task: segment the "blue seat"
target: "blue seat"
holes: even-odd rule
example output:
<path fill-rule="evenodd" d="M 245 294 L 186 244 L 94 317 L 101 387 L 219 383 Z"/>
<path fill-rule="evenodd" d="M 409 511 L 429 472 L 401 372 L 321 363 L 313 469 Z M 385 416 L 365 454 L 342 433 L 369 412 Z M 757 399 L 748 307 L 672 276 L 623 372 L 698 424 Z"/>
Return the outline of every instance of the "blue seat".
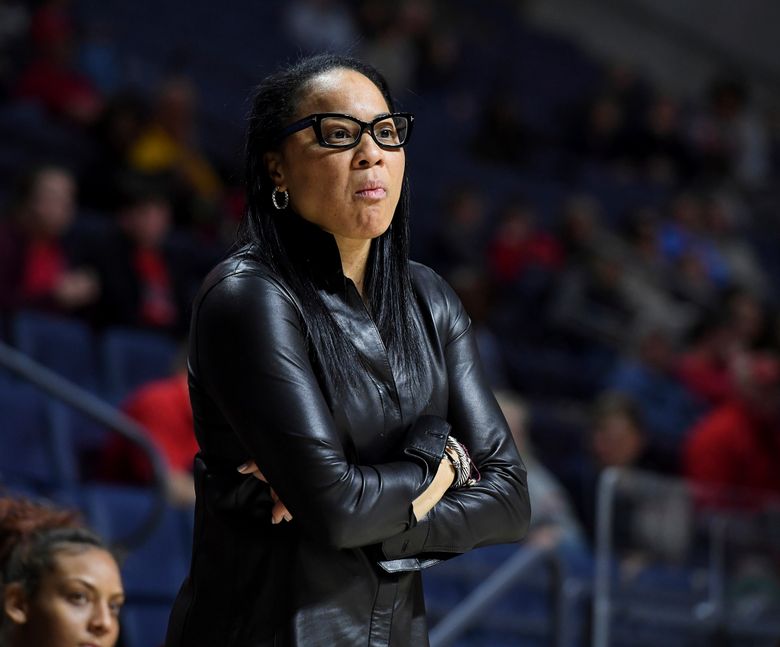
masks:
<path fill-rule="evenodd" d="M 12 334 L 17 347 L 33 359 L 82 387 L 94 392 L 98 389 L 99 383 L 93 338 L 91 331 L 85 323 L 81 321 L 32 311 L 24 311 L 17 314 L 12 321 Z"/>
<path fill-rule="evenodd" d="M 147 382 L 168 376 L 172 371 L 172 364 L 177 351 L 177 345 L 166 336 L 144 331 L 117 328 L 109 330 L 104 334 L 101 345 L 101 357 L 106 383 L 107 391 L 112 399 L 119 400 L 127 395 L 134 389 Z"/>
<path fill-rule="evenodd" d="M 2 433 L 3 450 L 0 454 L 0 476 L 3 482 L 27 487 L 39 492 L 47 492 L 53 489 L 73 487 L 77 479 L 76 463 L 67 428 L 57 422 L 47 397 L 32 386 L 8 383 L 0 387 L 0 429 Z"/>
<path fill-rule="evenodd" d="M 145 604 L 136 603 L 131 600 L 123 610 L 121 617 L 122 645 L 126 647 L 157 647 L 162 645 L 164 641 L 171 607 L 169 603 Z"/>
<path fill-rule="evenodd" d="M 531 569 L 521 581 L 511 588 L 486 611 L 458 644 L 488 645 L 499 644 L 535 644 L 540 640 L 545 640 L 551 629 L 550 623 L 551 613 L 550 603 L 551 583 L 549 573 L 543 566 Z M 424 587 L 429 624 L 434 625 L 439 621 L 509 559 L 524 548 L 515 544 L 506 544 L 475 549 L 424 571 Z"/>
<path fill-rule="evenodd" d="M 184 542 L 183 523 L 179 511 L 166 506 L 159 524 L 143 542 L 128 553 L 122 564 L 123 583 L 129 599 L 147 604 L 166 604 L 172 601 L 187 573 L 189 561 L 189 546 Z M 121 541 L 138 528 L 142 520 L 146 518 L 153 505 L 153 496 L 150 490 L 145 488 L 113 486 L 91 486 L 85 490 L 85 499 L 89 518 L 95 530 L 111 543 Z"/>

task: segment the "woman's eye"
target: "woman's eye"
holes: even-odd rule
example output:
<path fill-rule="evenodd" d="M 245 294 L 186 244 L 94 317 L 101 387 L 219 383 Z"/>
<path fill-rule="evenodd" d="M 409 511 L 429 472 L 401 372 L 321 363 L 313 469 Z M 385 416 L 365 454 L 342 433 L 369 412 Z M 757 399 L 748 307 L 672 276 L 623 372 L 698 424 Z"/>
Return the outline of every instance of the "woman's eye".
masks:
<path fill-rule="evenodd" d="M 123 603 L 111 603 L 109 606 L 110 611 L 113 616 L 118 617 L 120 614 Z"/>
<path fill-rule="evenodd" d="M 88 603 L 88 598 L 86 594 L 81 592 L 72 592 L 67 595 L 67 600 L 71 603 L 75 605 L 82 605 Z"/>
<path fill-rule="evenodd" d="M 397 133 L 394 127 L 388 125 L 380 127 L 377 131 L 377 138 L 384 140 L 397 140 Z"/>
<path fill-rule="evenodd" d="M 328 136 L 329 139 L 351 139 L 351 134 L 345 129 L 337 129 L 330 132 Z"/>

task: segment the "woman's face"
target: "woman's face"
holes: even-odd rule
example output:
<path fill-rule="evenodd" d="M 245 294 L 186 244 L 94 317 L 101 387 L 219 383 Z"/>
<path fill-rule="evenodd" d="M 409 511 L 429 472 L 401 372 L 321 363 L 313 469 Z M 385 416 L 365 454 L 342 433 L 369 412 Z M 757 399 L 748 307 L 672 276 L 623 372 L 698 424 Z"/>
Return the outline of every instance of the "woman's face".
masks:
<path fill-rule="evenodd" d="M 366 131 L 358 145 L 348 150 L 339 150 L 320 147 L 313 128 L 307 128 L 288 137 L 283 141 L 279 153 L 268 155 L 268 168 L 277 187 L 289 191 L 291 207 L 304 218 L 333 234 L 340 243 L 345 240 L 366 241 L 380 236 L 390 225 L 400 196 L 406 158 L 402 149 L 386 150 L 379 147 Z M 294 120 L 316 113 L 330 112 L 347 114 L 366 122 L 390 111 L 381 91 L 368 78 L 353 70 L 335 69 L 313 78 L 306 86 L 305 96 L 298 106 Z"/>
<path fill-rule="evenodd" d="M 72 177 L 66 172 L 56 169 L 46 169 L 41 172 L 37 180 L 28 204 L 28 208 L 36 231 L 43 235 L 50 236 L 59 236 L 68 228 L 73 219 L 75 206 L 75 186 Z"/>
<path fill-rule="evenodd" d="M 20 599 L 11 609 L 6 598 L 6 612 L 16 626 L 19 642 L 40 647 L 114 647 L 119 633 L 119 612 L 124 600 L 120 575 L 115 559 L 107 552 L 97 547 L 78 552 L 63 550 L 56 555 L 54 568 L 43 577 L 36 596 L 29 601 Z"/>

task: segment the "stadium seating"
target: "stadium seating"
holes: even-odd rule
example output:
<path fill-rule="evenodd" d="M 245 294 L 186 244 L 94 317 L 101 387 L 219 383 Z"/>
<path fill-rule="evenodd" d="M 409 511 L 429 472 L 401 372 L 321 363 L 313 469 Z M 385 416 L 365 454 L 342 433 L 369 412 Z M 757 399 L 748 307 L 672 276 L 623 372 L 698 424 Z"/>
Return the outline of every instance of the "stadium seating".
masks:
<path fill-rule="evenodd" d="M 167 337 L 154 333 L 129 329 L 115 328 L 105 332 L 101 341 L 101 360 L 107 393 L 113 401 L 117 402 L 128 395 L 132 390 L 147 382 L 164 377 L 171 373 L 173 361 L 177 349 L 176 344 Z"/>
<path fill-rule="evenodd" d="M 67 428 L 57 422 L 47 399 L 37 389 L 23 384 L 10 383 L 0 387 L 0 425 L 3 446 L 0 455 L 0 480 L 7 485 L 25 487 L 35 492 L 44 493 L 60 488 L 72 487 L 77 480 L 75 459 Z"/>
<path fill-rule="evenodd" d="M 85 323 L 79 320 L 31 311 L 24 311 L 16 314 L 12 321 L 12 337 L 18 349 L 40 363 L 85 389 L 96 392 L 101 382 L 99 376 L 94 342 L 91 330 Z"/>

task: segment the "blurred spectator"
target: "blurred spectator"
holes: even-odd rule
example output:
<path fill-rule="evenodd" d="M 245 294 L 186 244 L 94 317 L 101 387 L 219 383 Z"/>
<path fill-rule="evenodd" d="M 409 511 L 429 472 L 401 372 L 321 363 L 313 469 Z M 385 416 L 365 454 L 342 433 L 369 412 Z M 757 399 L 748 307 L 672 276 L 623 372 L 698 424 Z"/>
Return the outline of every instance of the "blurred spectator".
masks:
<path fill-rule="evenodd" d="M 185 78 L 167 80 L 158 93 L 152 120 L 141 132 L 129 149 L 129 165 L 141 174 L 163 176 L 169 180 L 168 196 L 173 205 L 177 223 L 195 225 L 210 222 L 215 218 L 217 206 L 223 190 L 221 181 L 208 159 L 199 149 L 197 142 L 197 99 L 196 90 L 192 82 Z"/>
<path fill-rule="evenodd" d="M 698 483 L 733 489 L 747 489 L 780 495 L 780 373 L 780 360 L 775 353 L 745 353 L 734 364 L 734 380 L 737 392 L 735 396 L 711 412 L 691 429 L 685 449 L 685 470 L 688 477 Z"/>
<path fill-rule="evenodd" d="M 638 326 L 645 327 L 663 326 L 676 336 L 681 336 L 689 331 L 698 318 L 699 310 L 692 305 L 683 302 L 673 296 L 671 288 L 676 280 L 672 267 L 660 251 L 658 215 L 653 209 L 640 209 L 631 217 L 627 239 L 628 246 L 625 255 L 625 270 L 622 281 L 624 293 L 637 314 Z"/>
<path fill-rule="evenodd" d="M 26 3 L 19 0 L 6 0 L 0 3 L 0 99 L 2 99 L 9 90 L 12 79 L 16 71 L 17 60 L 21 57 L 24 41 L 24 37 L 27 33 L 30 16 Z"/>
<path fill-rule="evenodd" d="M 723 190 L 710 195 L 704 203 L 703 221 L 708 235 L 727 268 L 730 282 L 733 286 L 745 289 L 755 294 L 765 296 L 769 292 L 767 276 L 762 268 L 757 255 L 744 234 L 750 223 L 746 208 L 736 194 Z"/>
<path fill-rule="evenodd" d="M 687 263 L 696 263 L 705 274 L 707 279 L 716 287 L 724 287 L 730 278 L 728 266 L 711 239 L 704 223 L 704 205 L 700 197 L 690 193 L 683 193 L 676 196 L 671 205 L 671 219 L 661 227 L 659 238 L 662 252 L 669 261 L 683 266 Z"/>
<path fill-rule="evenodd" d="M 18 182 L 7 219 L 0 223 L 0 309 L 39 308 L 65 313 L 81 313 L 98 299 L 100 286 L 94 272 L 80 264 L 83 251 L 65 236 L 72 224 L 75 213 L 75 185 L 72 175 L 64 168 L 45 166 L 30 171 Z"/>
<path fill-rule="evenodd" d="M 692 138 L 702 158 L 707 172 L 715 181 L 733 177 L 749 188 L 760 188 L 766 183 L 770 168 L 770 144 L 767 129 L 750 106 L 748 89 L 743 79 L 724 77 L 713 81 L 709 89 L 709 106 L 698 117 L 693 126 Z"/>
<path fill-rule="evenodd" d="M 385 0 L 362 0 L 358 5 L 357 17 L 363 36 L 357 55 L 383 72 L 392 93 L 399 96 L 414 85 L 414 74 L 417 67 L 417 52 L 412 34 L 409 30 L 410 25 L 405 19 L 405 6 L 410 0 L 402 2 L 389 2 Z"/>
<path fill-rule="evenodd" d="M 429 246 L 429 263 L 445 276 L 450 272 L 461 267 L 480 267 L 484 261 L 486 226 L 486 210 L 484 197 L 475 187 L 463 183 L 449 187 L 445 192 L 443 207 L 439 217 L 439 222 Z"/>
<path fill-rule="evenodd" d="M 598 200 L 589 194 L 578 194 L 569 197 L 565 201 L 560 219 L 560 232 L 558 236 L 564 250 L 567 264 L 583 264 L 596 255 L 623 255 L 624 246 L 616 235 L 603 223 L 603 211 L 602 206 Z"/>
<path fill-rule="evenodd" d="M 637 331 L 634 353 L 619 360 L 606 382 L 607 388 L 631 397 L 641 414 L 651 447 L 659 453 L 663 453 L 670 462 L 676 459 L 684 434 L 700 413 L 701 407 L 677 377 L 677 356 L 670 335 L 662 327 Z"/>
<path fill-rule="evenodd" d="M 176 505 L 188 506 L 194 504 L 195 492 L 192 471 L 194 457 L 198 450 L 198 445 L 194 434 L 193 415 L 190 403 L 187 379 L 186 354 L 183 350 L 177 359 L 175 373 L 171 376 L 150 382 L 138 388 L 126 398 L 121 407 L 124 412 L 143 427 L 149 438 L 160 453 L 169 471 L 169 500 Z M 139 447 L 122 436 L 113 436 L 107 445 L 101 460 L 101 467 L 105 479 L 146 485 L 152 481 L 153 474 L 151 465 L 146 455 Z"/>
<path fill-rule="evenodd" d="M 567 550 L 585 550 L 583 533 L 574 513 L 572 504 L 566 491 L 556 478 L 536 457 L 528 439 L 527 425 L 529 415 L 525 403 L 514 393 L 507 391 L 499 391 L 496 395 L 497 400 L 527 469 L 529 494 L 533 513 L 527 541 L 533 544 L 549 547 L 557 546 Z"/>
<path fill-rule="evenodd" d="M 66 645 L 113 647 L 119 636 L 119 612 L 125 600 L 118 563 L 98 537 L 78 524 L 75 514 L 22 499 L 0 498 L 0 599 L 2 603 L 0 614 L 0 638 L 4 647 L 58 647 Z"/>
<path fill-rule="evenodd" d="M 675 465 L 670 463 L 668 457 L 656 454 L 644 425 L 644 417 L 640 408 L 632 397 L 621 393 L 607 391 L 600 395 L 593 406 L 588 442 L 590 450 L 583 473 L 583 481 L 577 493 L 577 500 L 582 518 L 592 536 L 595 531 L 597 486 L 600 474 L 604 469 L 611 467 L 660 472 L 674 472 Z M 676 532 L 683 532 L 684 528 L 662 529 L 656 524 L 649 528 L 641 526 L 644 518 L 653 511 L 645 507 L 636 507 L 635 502 L 618 500 L 614 515 L 617 539 L 622 543 L 658 551 L 675 551 L 684 538 L 676 536 Z"/>
<path fill-rule="evenodd" d="M 122 80 L 122 68 L 118 53 L 113 41 L 111 26 L 106 21 L 94 20 L 86 25 L 80 41 L 77 56 L 79 69 L 95 86 L 105 96 L 109 96 L 118 91 Z"/>
<path fill-rule="evenodd" d="M 473 155 L 485 161 L 513 165 L 522 164 L 528 154 L 530 146 L 529 134 L 520 117 L 521 112 L 516 98 L 510 89 L 503 88 L 498 92 L 491 94 L 483 103 L 483 110 L 478 119 L 479 126 L 471 141 L 470 149 Z"/>
<path fill-rule="evenodd" d="M 725 296 L 722 306 L 725 310 L 735 335 L 735 347 L 746 350 L 755 349 L 766 344 L 768 335 L 768 315 L 764 306 L 760 299 L 747 290 L 737 288 L 728 292 Z"/>
<path fill-rule="evenodd" d="M 79 124 L 90 124 L 98 117 L 102 104 L 102 98 L 89 79 L 77 71 L 74 60 L 75 32 L 68 10 L 69 2 L 61 0 L 48 0 L 34 13 L 30 27 L 30 33 L 35 49 L 34 59 L 22 73 L 16 84 L 15 93 L 18 97 L 38 101 L 54 115 L 67 118 Z"/>
<path fill-rule="evenodd" d="M 602 81 L 601 94 L 612 98 L 620 107 L 628 129 L 635 129 L 641 124 L 643 116 L 647 114 L 652 102 L 652 89 L 646 80 L 639 73 L 637 69 L 625 61 L 608 63 L 608 68 Z"/>
<path fill-rule="evenodd" d="M 117 226 L 113 235 L 98 242 L 98 248 L 94 250 L 92 261 L 101 278 L 102 289 L 98 316 L 100 324 L 143 327 L 172 332 L 182 332 L 186 325 L 186 308 L 182 272 L 167 257 L 164 245 L 171 228 L 171 210 L 166 197 L 153 187 L 141 185 L 127 187 L 125 198 L 117 214 Z"/>
<path fill-rule="evenodd" d="M 143 99 L 133 93 L 121 93 L 111 98 L 106 105 L 93 130 L 97 144 L 97 151 L 94 159 L 81 174 L 79 181 L 81 202 L 86 206 L 103 211 L 113 211 L 118 209 L 123 185 L 132 180 L 134 172 L 130 168 L 128 160 L 131 149 L 138 138 L 146 118 L 147 108 Z"/>
<path fill-rule="evenodd" d="M 571 129 L 569 136 L 568 147 L 583 158 L 604 163 L 614 163 L 624 161 L 626 157 L 627 147 L 625 120 L 623 108 L 615 96 L 607 94 L 595 98 L 577 118 Z"/>
<path fill-rule="evenodd" d="M 608 467 L 642 467 L 646 462 L 646 455 L 648 444 L 639 407 L 631 397 L 617 392 L 607 392 L 600 395 L 594 407 L 590 437 L 590 448 L 595 464 L 599 470 Z"/>
<path fill-rule="evenodd" d="M 459 33 L 453 29 L 439 24 L 434 24 L 429 28 L 420 30 L 417 40 L 419 49 L 418 68 L 416 73 L 417 85 L 421 88 L 432 90 L 451 87 L 458 77 L 463 50 L 463 46 Z"/>
<path fill-rule="evenodd" d="M 515 199 L 505 205 L 499 215 L 498 224 L 488 248 L 488 262 L 495 278 L 501 283 L 514 283 L 522 279 L 527 270 L 553 274 L 560 270 L 563 263 L 563 251 L 561 246 L 553 236 L 536 226 L 535 215 L 531 207 L 522 200 Z"/>
<path fill-rule="evenodd" d="M 626 144 L 631 161 L 651 180 L 676 185 L 691 178 L 694 172 L 692 155 L 683 136 L 679 115 L 680 109 L 678 105 L 670 96 L 658 96 L 646 112 L 644 120 L 629 138 Z"/>
<path fill-rule="evenodd" d="M 310 53 L 324 51 L 345 53 L 358 42 L 358 36 L 352 15 L 343 2 L 336 0 L 298 0 L 285 4 L 285 23 L 290 39 L 300 50 Z"/>
<path fill-rule="evenodd" d="M 505 387 L 508 382 L 506 359 L 501 342 L 489 325 L 489 317 L 494 312 L 493 295 L 493 286 L 487 276 L 474 267 L 464 266 L 449 274 L 448 279 L 461 300 L 471 320 L 480 357 L 489 382 L 494 388 Z"/>
<path fill-rule="evenodd" d="M 636 323 L 636 313 L 623 289 L 622 280 L 624 265 L 620 259 L 612 255 L 595 255 L 584 263 L 572 266 L 563 274 L 552 302 L 550 314 L 552 322 L 562 331 L 573 339 L 596 346 L 615 349 L 625 345 Z"/>
<path fill-rule="evenodd" d="M 731 366 L 735 354 L 738 350 L 735 344 L 737 340 L 732 326 L 726 318 L 722 317 L 708 318 L 703 320 L 692 334 L 690 344 L 681 356 L 678 369 L 678 374 L 683 384 L 703 402 L 710 406 L 720 405 L 734 396 L 734 389 Z"/>

